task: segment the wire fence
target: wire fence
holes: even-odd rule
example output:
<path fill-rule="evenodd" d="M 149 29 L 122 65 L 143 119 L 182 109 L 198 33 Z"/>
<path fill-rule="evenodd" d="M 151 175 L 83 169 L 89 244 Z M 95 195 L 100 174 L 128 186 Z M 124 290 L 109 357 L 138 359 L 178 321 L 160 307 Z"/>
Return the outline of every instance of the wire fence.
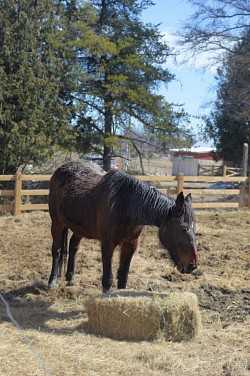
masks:
<path fill-rule="evenodd" d="M 52 376 L 51 372 L 46 365 L 44 361 L 39 353 L 33 345 L 31 341 L 25 333 L 21 326 L 18 322 L 13 316 L 10 309 L 10 306 L 6 299 L 0 291 L 0 299 L 4 305 L 6 310 L 6 312 L 12 324 L 15 326 L 19 333 L 21 337 L 26 344 L 34 355 L 39 365 L 44 372 L 46 376 Z"/>

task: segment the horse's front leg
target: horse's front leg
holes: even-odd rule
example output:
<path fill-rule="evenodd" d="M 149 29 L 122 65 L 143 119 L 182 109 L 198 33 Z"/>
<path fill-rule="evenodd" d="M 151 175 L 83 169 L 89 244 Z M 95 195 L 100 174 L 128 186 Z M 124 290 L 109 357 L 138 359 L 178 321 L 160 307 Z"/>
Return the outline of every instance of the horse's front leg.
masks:
<path fill-rule="evenodd" d="M 118 272 L 118 289 L 125 289 L 127 284 L 128 275 L 131 261 L 134 253 L 138 246 L 140 241 L 140 237 L 138 237 L 127 242 L 126 240 L 122 242 L 121 247 L 120 262 Z"/>
<path fill-rule="evenodd" d="M 112 264 L 112 260 L 113 252 L 115 247 L 108 242 L 102 242 L 101 247 L 102 256 L 103 272 L 102 281 L 103 291 L 104 293 L 108 292 L 111 287 L 113 283 Z"/>
<path fill-rule="evenodd" d="M 69 256 L 67 269 L 66 276 L 66 280 L 68 283 L 68 285 L 74 285 L 74 278 L 75 262 L 76 254 L 80 244 L 81 238 L 75 234 L 73 234 L 70 240 L 69 249 Z"/>

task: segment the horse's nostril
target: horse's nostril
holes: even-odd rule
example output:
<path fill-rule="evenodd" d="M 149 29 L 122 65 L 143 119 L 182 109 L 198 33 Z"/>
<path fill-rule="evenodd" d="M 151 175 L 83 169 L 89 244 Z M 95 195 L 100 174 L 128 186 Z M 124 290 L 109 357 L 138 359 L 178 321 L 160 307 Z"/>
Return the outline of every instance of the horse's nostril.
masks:
<path fill-rule="evenodd" d="M 191 272 L 198 267 L 196 265 L 195 263 L 191 263 L 189 266 L 189 268 L 190 272 Z"/>

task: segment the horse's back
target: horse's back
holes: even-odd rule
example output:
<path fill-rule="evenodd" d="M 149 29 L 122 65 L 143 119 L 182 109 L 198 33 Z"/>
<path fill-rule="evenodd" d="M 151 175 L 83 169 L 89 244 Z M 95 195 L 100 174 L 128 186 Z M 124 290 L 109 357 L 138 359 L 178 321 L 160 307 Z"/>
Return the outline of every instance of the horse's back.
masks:
<path fill-rule="evenodd" d="M 81 209 L 87 210 L 86 204 L 89 207 L 90 197 L 101 180 L 104 174 L 103 170 L 99 166 L 87 161 L 72 161 L 63 165 L 56 170 L 51 178 L 49 198 L 49 209 L 51 218 L 53 218 L 58 220 L 64 212 L 64 216 L 70 216 L 74 213 L 76 217 Z"/>
<path fill-rule="evenodd" d="M 96 181 L 100 180 L 104 173 L 100 166 L 96 164 L 86 161 L 76 160 L 78 161 L 71 161 L 63 165 L 56 170 L 53 175 L 51 181 L 51 187 L 55 183 L 58 187 L 62 188 L 66 186 L 78 183 L 84 184 L 94 185 Z"/>

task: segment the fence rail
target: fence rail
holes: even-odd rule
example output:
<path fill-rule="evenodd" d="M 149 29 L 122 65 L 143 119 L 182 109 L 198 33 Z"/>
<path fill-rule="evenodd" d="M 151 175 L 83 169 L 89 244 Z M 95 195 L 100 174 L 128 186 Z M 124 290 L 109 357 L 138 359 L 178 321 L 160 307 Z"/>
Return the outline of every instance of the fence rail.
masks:
<path fill-rule="evenodd" d="M 236 168 L 224 165 L 217 166 L 215 165 L 206 165 L 198 164 L 198 176 L 225 176 L 223 177 L 230 176 L 242 176 L 243 170 L 242 168 Z"/>
<path fill-rule="evenodd" d="M 176 176 L 143 176 L 145 175 L 135 176 L 142 181 L 146 181 L 154 186 L 165 195 L 176 195 L 182 191 L 186 194 L 191 192 L 193 199 L 193 207 L 201 209 L 212 208 L 246 208 L 250 209 L 250 177 L 230 176 L 223 177 L 221 176 L 185 176 L 181 173 Z M 43 210 L 48 210 L 48 203 L 38 203 L 24 202 L 24 197 L 29 197 L 29 202 L 31 196 L 48 196 L 50 189 L 23 189 L 23 182 L 30 182 L 31 184 L 35 182 L 49 182 L 52 175 L 26 175 L 18 172 L 14 175 L 0 175 L 0 183 L 2 187 L 5 182 L 13 182 L 14 189 L 0 189 L 0 212 L 10 212 L 15 216 L 20 215 L 22 211 Z M 220 184 L 230 186 L 230 188 L 220 187 Z M 211 198 L 216 197 L 216 202 Z"/>

